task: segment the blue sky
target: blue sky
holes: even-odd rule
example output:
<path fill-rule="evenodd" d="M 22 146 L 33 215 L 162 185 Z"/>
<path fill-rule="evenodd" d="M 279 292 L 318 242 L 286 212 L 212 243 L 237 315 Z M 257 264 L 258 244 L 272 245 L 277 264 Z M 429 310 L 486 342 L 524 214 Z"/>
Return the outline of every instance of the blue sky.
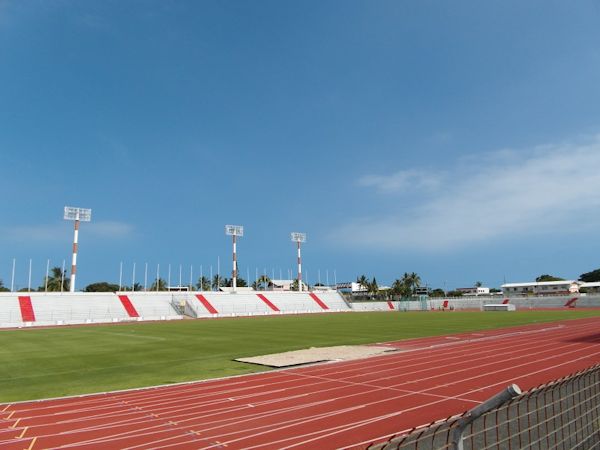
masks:
<path fill-rule="evenodd" d="M 312 283 L 320 270 L 322 279 L 352 280 L 363 273 L 386 285 L 406 271 L 416 271 L 428 285 L 450 289 L 479 281 L 494 287 L 505 281 L 527 281 L 544 272 L 570 278 L 600 267 L 599 244 L 593 237 L 600 223 L 600 88 L 600 6 L 599 2 L 495 1 L 305 1 L 132 1 L 0 0 L 0 187 L 3 199 L 0 220 L 0 278 L 9 283 L 13 258 L 17 260 L 17 285 L 26 286 L 29 258 L 33 260 L 34 284 L 40 285 L 48 258 L 52 265 L 70 264 L 72 224 L 61 220 L 64 205 L 93 208 L 93 222 L 81 225 L 78 288 L 99 280 L 118 281 L 120 261 L 124 263 L 124 282 L 130 283 L 133 261 L 140 281 L 144 263 L 165 275 L 169 263 L 175 280 L 181 263 L 186 283 L 192 265 L 195 277 L 221 262 L 221 273 L 230 272 L 231 244 L 222 230 L 225 224 L 244 224 L 246 233 L 238 245 L 241 276 L 257 271 L 286 275 L 295 266 L 295 251 L 288 232 L 303 231 L 309 235 L 303 253 L 305 270 Z"/>

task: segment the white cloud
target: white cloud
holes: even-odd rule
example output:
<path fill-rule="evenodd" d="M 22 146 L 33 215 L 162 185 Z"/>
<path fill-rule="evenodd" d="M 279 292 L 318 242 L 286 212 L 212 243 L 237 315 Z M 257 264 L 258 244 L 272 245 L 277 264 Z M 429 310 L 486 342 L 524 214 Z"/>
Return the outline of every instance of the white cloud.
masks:
<path fill-rule="evenodd" d="M 358 182 L 360 186 L 372 187 L 380 192 L 389 193 L 393 193 L 417 189 L 418 190 L 428 189 L 427 190 L 438 188 L 443 179 L 442 174 L 438 173 L 425 172 L 420 170 L 411 169 L 409 170 L 402 170 L 390 175 L 367 175 L 360 178 Z"/>
<path fill-rule="evenodd" d="M 134 227 L 131 225 L 126 223 L 114 221 L 105 221 L 103 222 L 92 222 L 88 225 L 90 234 L 100 237 L 113 238 L 119 238 L 126 237 L 132 234 Z"/>
<path fill-rule="evenodd" d="M 563 234 L 600 224 L 600 169 L 600 135 L 583 142 L 548 145 L 522 151 L 503 150 L 462 161 L 452 170 L 452 176 L 441 176 L 438 186 L 428 181 L 436 175 L 428 172 L 425 182 L 416 183 L 430 190 L 419 206 L 382 214 L 378 217 L 351 219 L 334 238 L 348 244 L 396 250 L 401 249 L 415 249 L 436 250 L 466 247 L 481 243 L 545 233 Z M 408 170 L 388 176 L 370 176 L 362 179 L 361 185 L 376 187 L 379 192 L 394 192 L 399 196 L 410 180 L 419 176 L 420 172 Z"/>

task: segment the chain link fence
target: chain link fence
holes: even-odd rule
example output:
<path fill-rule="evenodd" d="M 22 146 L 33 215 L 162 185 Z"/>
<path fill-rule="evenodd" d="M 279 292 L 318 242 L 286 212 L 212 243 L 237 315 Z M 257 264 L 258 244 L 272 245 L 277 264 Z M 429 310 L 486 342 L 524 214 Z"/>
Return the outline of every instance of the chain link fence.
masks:
<path fill-rule="evenodd" d="M 600 364 L 590 368 L 519 394 L 518 387 L 510 393 L 504 391 L 481 405 L 461 415 L 442 420 L 400 436 L 392 437 L 389 441 L 368 446 L 369 450 L 515 450 L 519 449 L 536 450 L 581 450 L 600 449 Z"/>

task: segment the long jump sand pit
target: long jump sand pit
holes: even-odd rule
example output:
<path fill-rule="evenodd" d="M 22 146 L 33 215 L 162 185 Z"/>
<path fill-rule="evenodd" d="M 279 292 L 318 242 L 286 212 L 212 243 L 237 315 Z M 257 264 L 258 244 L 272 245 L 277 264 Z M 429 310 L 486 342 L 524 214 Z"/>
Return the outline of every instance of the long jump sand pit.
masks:
<path fill-rule="evenodd" d="M 361 345 L 351 346 L 347 345 L 342 346 L 324 347 L 315 347 L 294 351 L 243 358 L 238 358 L 234 361 L 268 366 L 278 368 L 332 361 L 342 361 L 365 358 L 380 355 L 386 353 L 399 351 L 400 349 L 381 346 Z"/>

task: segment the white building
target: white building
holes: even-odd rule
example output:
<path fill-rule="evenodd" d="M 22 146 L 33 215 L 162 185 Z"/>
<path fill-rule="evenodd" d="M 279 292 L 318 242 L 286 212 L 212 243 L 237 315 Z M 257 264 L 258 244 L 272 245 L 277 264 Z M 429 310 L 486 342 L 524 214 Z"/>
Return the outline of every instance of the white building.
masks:
<path fill-rule="evenodd" d="M 508 283 L 501 286 L 503 292 L 505 296 L 534 295 L 567 295 L 579 292 L 580 282 L 573 280 L 564 280 L 560 281 L 533 282 L 521 283 Z"/>
<path fill-rule="evenodd" d="M 490 288 L 486 287 L 476 286 L 475 287 L 463 288 L 459 288 L 455 289 L 459 292 L 462 292 L 464 296 L 470 296 L 489 295 L 490 293 Z"/>
<path fill-rule="evenodd" d="M 278 291 L 291 291 L 292 286 L 297 280 L 291 279 L 293 280 L 280 280 L 274 279 L 270 281 L 269 290 Z M 307 285 L 302 280 L 302 287 L 303 291 L 308 291 Z"/>
<path fill-rule="evenodd" d="M 360 284 L 361 283 L 351 282 L 346 282 L 342 283 L 338 283 L 335 288 L 339 291 L 349 293 L 367 293 L 367 288 Z"/>
<path fill-rule="evenodd" d="M 600 282 L 580 282 L 579 286 L 581 290 L 582 289 L 585 288 L 587 293 L 592 293 L 597 294 L 595 293 L 600 293 Z"/>

